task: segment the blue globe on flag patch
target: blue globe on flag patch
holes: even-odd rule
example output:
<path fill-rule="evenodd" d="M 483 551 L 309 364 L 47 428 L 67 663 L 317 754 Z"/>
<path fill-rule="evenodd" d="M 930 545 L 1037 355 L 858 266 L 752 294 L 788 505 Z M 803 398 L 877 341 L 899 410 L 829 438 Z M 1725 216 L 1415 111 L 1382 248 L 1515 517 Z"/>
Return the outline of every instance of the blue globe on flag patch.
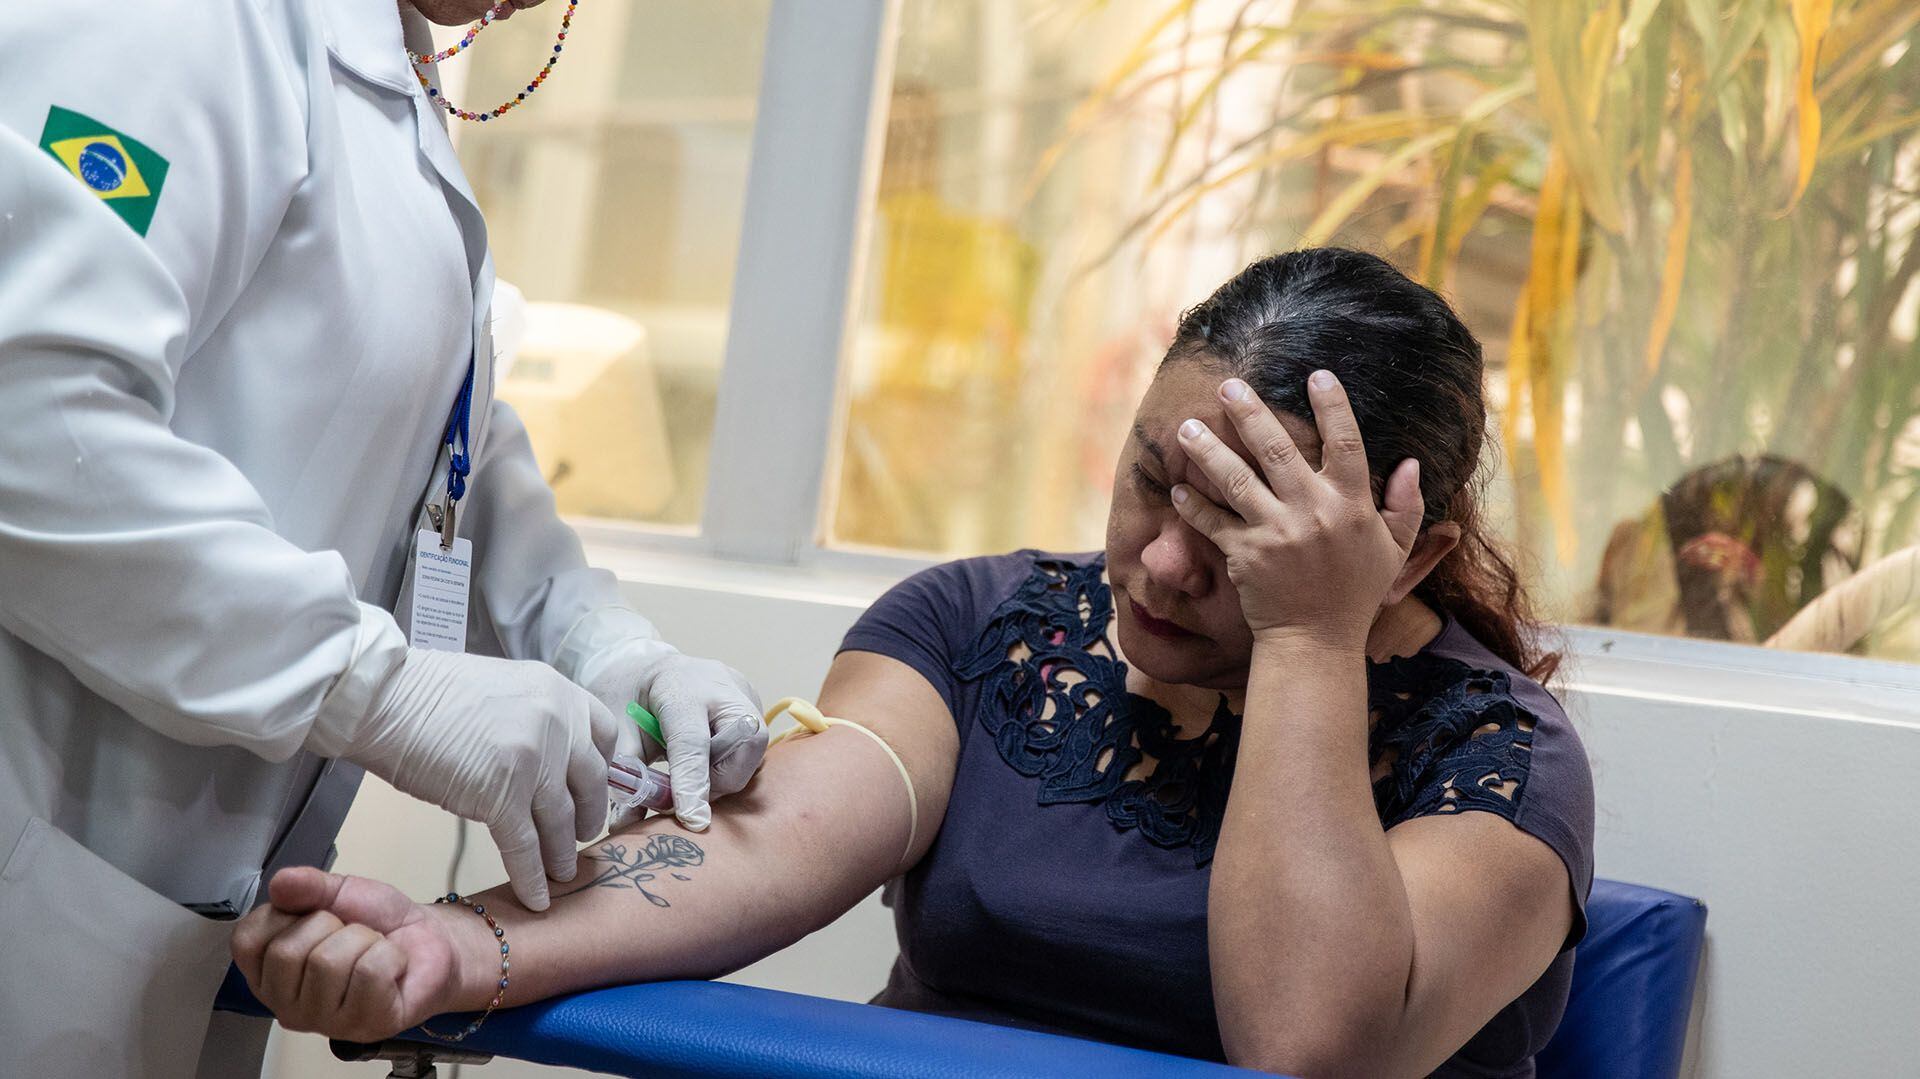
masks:
<path fill-rule="evenodd" d="M 102 141 L 95 141 L 84 147 L 77 156 L 77 161 L 80 177 L 90 188 L 100 192 L 110 192 L 116 190 L 125 182 L 127 173 L 126 159 L 114 146 Z"/>
<path fill-rule="evenodd" d="M 39 145 L 91 193 L 141 235 L 145 235 L 152 221 L 170 167 L 167 159 L 142 142 L 85 115 L 57 106 L 52 106 Z"/>

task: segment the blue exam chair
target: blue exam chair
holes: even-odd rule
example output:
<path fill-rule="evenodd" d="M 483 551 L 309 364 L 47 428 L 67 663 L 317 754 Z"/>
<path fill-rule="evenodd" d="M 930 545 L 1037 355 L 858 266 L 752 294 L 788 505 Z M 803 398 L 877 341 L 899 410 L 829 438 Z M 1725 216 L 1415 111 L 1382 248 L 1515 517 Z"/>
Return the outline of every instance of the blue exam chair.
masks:
<path fill-rule="evenodd" d="M 976 1079 L 1106 1076 L 1179 1079 L 1251 1075 L 1240 1069 L 1094 1042 L 718 982 L 664 982 L 587 992 L 497 1012 L 460 1050 L 645 1079 L 742 1079 L 773 1076 L 819 1079 Z M 1576 955 L 1572 993 L 1562 1025 L 1538 1062 L 1542 1079 L 1671 1079 L 1678 1074 L 1704 935 L 1705 908 L 1699 902 L 1659 890 L 1596 880 L 1588 909 L 1590 930 Z M 431 1039 L 415 1031 L 384 1047 L 399 1063 L 394 1075 L 427 1075 L 417 1054 L 436 1051 Z M 231 972 L 215 1006 L 225 1010 L 265 1015 L 236 970 Z M 345 1059 L 372 1059 L 373 1048 L 335 1042 L 335 1053 Z"/>
<path fill-rule="evenodd" d="M 1588 905 L 1589 932 L 1576 951 L 1571 992 L 1567 1009 L 1551 1041 L 1536 1059 L 1540 1079 L 1671 1079 L 1679 1075 L 1704 942 L 1707 909 L 1701 901 L 1656 889 L 1606 880 L 1595 880 Z"/>

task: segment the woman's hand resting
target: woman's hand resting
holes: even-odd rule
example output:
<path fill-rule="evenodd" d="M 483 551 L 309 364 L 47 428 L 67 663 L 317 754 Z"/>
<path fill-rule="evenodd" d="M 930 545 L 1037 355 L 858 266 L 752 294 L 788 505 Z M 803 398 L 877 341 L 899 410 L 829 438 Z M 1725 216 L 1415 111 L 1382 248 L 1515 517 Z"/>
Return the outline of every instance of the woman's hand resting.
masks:
<path fill-rule="evenodd" d="M 361 1042 L 377 1042 L 449 1009 L 456 986 L 456 947 L 449 923 L 387 884 L 363 878 L 339 876 L 311 868 L 293 868 L 278 872 L 269 884 L 270 903 L 253 910 L 236 925 L 232 943 L 233 958 L 257 996 L 286 1028 Z"/>
<path fill-rule="evenodd" d="M 1186 483 L 1172 488 L 1172 499 L 1180 516 L 1220 548 L 1255 640 L 1295 636 L 1313 645 L 1344 650 L 1363 649 L 1372 623 L 1413 550 L 1424 512 L 1417 460 L 1402 461 L 1386 482 L 1382 509 L 1374 504 L 1364 443 L 1346 393 L 1330 371 L 1310 377 L 1308 393 L 1323 443 L 1320 470 L 1311 469 L 1282 423 L 1241 379 L 1228 379 L 1219 390 L 1226 412 L 1259 468 L 1258 473 L 1202 422 L 1190 419 L 1181 425 L 1179 437 L 1185 452 L 1229 503 L 1224 509 Z"/>

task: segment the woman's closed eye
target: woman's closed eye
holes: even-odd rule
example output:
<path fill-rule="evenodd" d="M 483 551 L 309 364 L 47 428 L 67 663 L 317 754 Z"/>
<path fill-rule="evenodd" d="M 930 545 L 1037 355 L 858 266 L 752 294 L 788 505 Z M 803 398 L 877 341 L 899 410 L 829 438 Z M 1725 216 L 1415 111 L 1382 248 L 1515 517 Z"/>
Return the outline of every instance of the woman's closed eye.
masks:
<path fill-rule="evenodd" d="M 1165 502 L 1170 501 L 1170 486 L 1150 474 L 1138 461 L 1132 465 L 1132 476 L 1135 487 L 1144 495 L 1154 500 Z"/>

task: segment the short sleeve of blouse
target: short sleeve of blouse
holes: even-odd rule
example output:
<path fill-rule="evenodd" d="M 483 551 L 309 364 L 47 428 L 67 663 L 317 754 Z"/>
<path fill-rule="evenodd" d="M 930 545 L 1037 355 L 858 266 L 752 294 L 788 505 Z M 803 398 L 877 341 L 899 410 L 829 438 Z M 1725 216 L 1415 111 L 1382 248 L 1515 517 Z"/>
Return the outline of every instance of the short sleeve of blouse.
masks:
<path fill-rule="evenodd" d="M 1503 666 L 1471 664 L 1436 656 L 1422 656 L 1416 663 L 1398 659 L 1376 675 L 1375 706 L 1382 716 L 1374 735 L 1374 754 L 1391 766 L 1375 787 L 1377 807 L 1386 828 L 1420 817 L 1470 811 L 1493 812 L 1548 845 L 1564 862 L 1580 910 L 1566 945 L 1571 948 L 1585 933 L 1584 904 L 1592 884 L 1593 796 L 1590 767 L 1577 735 L 1560 704 L 1539 684 Z"/>
<path fill-rule="evenodd" d="M 844 637 L 839 651 L 867 651 L 899 660 L 916 670 L 936 689 L 958 721 L 961 709 L 958 699 L 960 680 L 955 672 L 956 662 L 978 635 L 983 619 L 1031 572 L 1034 552 L 1017 552 L 1013 554 L 948 562 L 923 570 L 901 581 L 871 605 Z"/>

